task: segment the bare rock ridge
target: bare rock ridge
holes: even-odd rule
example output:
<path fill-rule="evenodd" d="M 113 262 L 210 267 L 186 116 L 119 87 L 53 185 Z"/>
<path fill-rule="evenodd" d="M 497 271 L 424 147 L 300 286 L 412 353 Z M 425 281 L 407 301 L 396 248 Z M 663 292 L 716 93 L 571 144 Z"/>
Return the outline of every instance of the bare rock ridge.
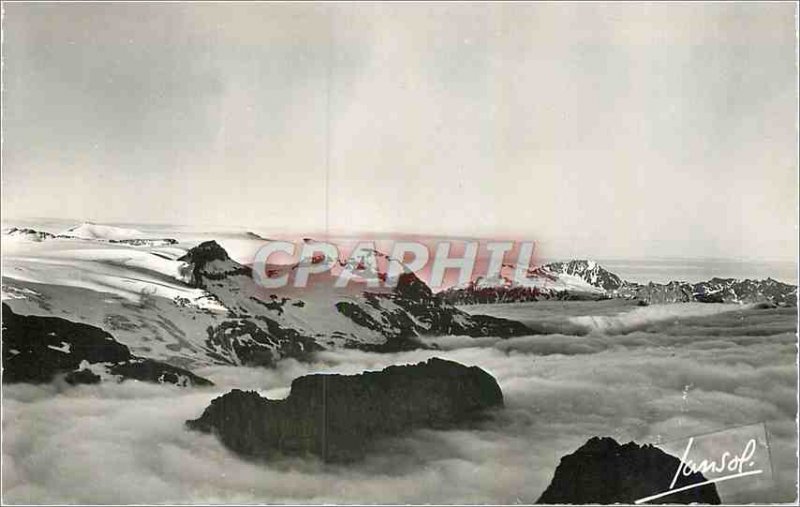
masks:
<path fill-rule="evenodd" d="M 540 504 L 633 504 L 637 500 L 674 489 L 703 482 L 707 479 L 699 472 L 687 476 L 681 474 L 671 489 L 670 484 L 681 460 L 651 445 L 640 446 L 632 442 L 621 445 L 611 438 L 593 437 L 575 452 L 562 458 L 548 487 L 536 502 Z M 720 498 L 713 483 L 678 492 L 652 500 L 647 503 L 670 504 L 721 504 Z"/>
<path fill-rule="evenodd" d="M 392 366 L 378 372 L 367 372 L 356 375 L 317 374 L 300 377 L 292 382 L 290 395 L 284 400 L 270 400 L 254 392 L 245 392 L 237 389 L 213 400 L 198 419 L 186 421 L 188 428 L 217 435 L 225 446 L 242 456 L 257 459 L 267 459 L 283 456 L 315 455 L 326 461 L 351 461 L 363 457 L 373 442 L 382 437 L 400 435 L 414 429 L 427 428 L 441 429 L 461 426 L 486 416 L 486 409 L 503 406 L 503 395 L 495 379 L 482 369 L 435 358 L 414 365 Z"/>
<path fill-rule="evenodd" d="M 5 302 L 2 306 L 3 383 L 27 382 L 32 383 L 46 383 L 52 381 L 56 376 L 63 375 L 65 381 L 71 384 L 98 383 L 104 378 L 129 379 L 161 383 L 169 383 L 185 386 L 211 385 L 211 382 L 188 371 L 165 363 L 132 355 L 129 349 L 100 328 L 55 317 L 26 316 L 15 314 Z"/>

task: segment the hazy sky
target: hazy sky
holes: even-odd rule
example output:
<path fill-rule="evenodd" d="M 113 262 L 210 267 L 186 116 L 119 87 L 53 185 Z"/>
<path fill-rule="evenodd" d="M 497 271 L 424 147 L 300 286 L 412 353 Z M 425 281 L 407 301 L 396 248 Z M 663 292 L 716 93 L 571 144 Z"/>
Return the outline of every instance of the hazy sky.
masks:
<path fill-rule="evenodd" d="M 787 3 L 368 4 L 4 4 L 3 220 L 36 216 L 98 221 L 205 224 L 315 232 L 329 228 L 333 232 L 356 233 L 366 231 L 516 237 L 538 240 L 557 253 L 604 256 L 688 256 L 792 258 L 797 250 L 797 101 L 795 4 Z"/>

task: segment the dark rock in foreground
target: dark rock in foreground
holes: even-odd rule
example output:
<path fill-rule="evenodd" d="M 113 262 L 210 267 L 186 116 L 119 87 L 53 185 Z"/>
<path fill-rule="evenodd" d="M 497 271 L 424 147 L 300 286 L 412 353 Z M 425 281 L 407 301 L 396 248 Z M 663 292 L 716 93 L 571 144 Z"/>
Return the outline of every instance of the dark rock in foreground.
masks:
<path fill-rule="evenodd" d="M 269 400 L 253 392 L 234 390 L 212 401 L 199 419 L 187 421 L 189 429 L 216 433 L 226 447 L 243 456 L 264 459 L 285 455 L 316 455 L 327 461 L 350 461 L 363 456 L 371 442 L 380 437 L 398 435 L 416 428 L 445 429 L 479 419 L 487 408 L 503 406 L 503 394 L 494 378 L 479 367 L 467 367 L 457 363 L 434 358 L 415 365 L 389 367 L 379 372 L 366 372 L 358 375 L 318 374 L 300 377 L 293 381 L 290 394 L 285 400 Z"/>
<path fill-rule="evenodd" d="M 670 484 L 681 462 L 678 458 L 650 445 L 640 446 L 632 442 L 620 446 L 614 439 L 593 437 L 574 453 L 563 457 L 549 486 L 538 500 L 537 504 L 611 504 L 615 503 L 632 504 L 637 500 L 664 492 L 705 481 L 705 477 L 699 472 L 688 476 L 680 475 L 672 489 Z M 714 483 L 664 496 L 647 502 L 659 504 L 721 504 Z"/>
<path fill-rule="evenodd" d="M 188 371 L 165 363 L 132 355 L 129 349 L 100 328 L 55 317 L 25 316 L 14 313 L 8 305 L 2 304 L 3 329 L 2 337 L 3 347 L 3 383 L 27 382 L 32 383 L 46 383 L 63 374 L 65 381 L 71 384 L 88 384 L 99 383 L 104 376 L 181 385 L 211 385 L 211 382 Z"/>

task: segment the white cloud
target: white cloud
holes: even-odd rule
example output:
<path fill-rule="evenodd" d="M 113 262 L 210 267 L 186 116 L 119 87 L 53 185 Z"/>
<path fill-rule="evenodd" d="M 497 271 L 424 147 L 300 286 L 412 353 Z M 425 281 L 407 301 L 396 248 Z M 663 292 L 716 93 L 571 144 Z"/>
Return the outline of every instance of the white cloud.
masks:
<path fill-rule="evenodd" d="M 55 387 L 4 386 L 3 494 L 5 502 L 111 503 L 156 502 L 429 503 L 507 503 L 535 501 L 547 485 L 561 456 L 572 452 L 591 436 L 604 435 L 640 443 L 666 441 L 759 421 L 768 424 L 776 484 L 766 492 L 726 494 L 724 486 L 719 487 L 724 501 L 792 501 L 796 476 L 794 415 L 796 411 L 795 336 L 777 324 L 793 327 L 793 313 L 780 310 L 750 310 L 708 316 L 677 325 L 643 329 L 623 335 L 534 336 L 508 340 L 481 339 L 479 347 L 461 348 L 470 343 L 461 337 L 440 340 L 450 351 L 418 351 L 382 355 L 350 350 L 323 352 L 312 365 L 287 360 L 274 370 L 226 367 L 207 368 L 201 372 L 219 383 L 214 389 L 190 391 L 143 384 L 85 386 L 56 393 Z M 346 467 L 296 459 L 267 464 L 249 463 L 229 453 L 214 436 L 185 431 L 183 422 L 200 414 L 210 400 L 232 387 L 251 388 L 276 396 L 297 376 L 311 372 L 355 373 L 398 363 L 413 363 L 434 355 L 470 365 L 480 365 L 499 380 L 507 404 L 494 421 L 475 430 L 423 431 L 381 443 L 366 460 Z M 741 318 L 759 325 L 741 326 Z"/>

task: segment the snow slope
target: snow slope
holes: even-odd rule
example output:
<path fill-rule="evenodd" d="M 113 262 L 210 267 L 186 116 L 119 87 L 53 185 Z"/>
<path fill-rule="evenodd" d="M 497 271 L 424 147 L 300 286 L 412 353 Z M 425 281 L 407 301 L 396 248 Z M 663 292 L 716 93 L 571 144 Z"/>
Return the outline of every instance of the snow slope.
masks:
<path fill-rule="evenodd" d="M 145 234 L 139 230 L 85 222 L 77 226 L 68 229 L 62 234 L 85 239 L 122 240 L 147 238 Z"/>

